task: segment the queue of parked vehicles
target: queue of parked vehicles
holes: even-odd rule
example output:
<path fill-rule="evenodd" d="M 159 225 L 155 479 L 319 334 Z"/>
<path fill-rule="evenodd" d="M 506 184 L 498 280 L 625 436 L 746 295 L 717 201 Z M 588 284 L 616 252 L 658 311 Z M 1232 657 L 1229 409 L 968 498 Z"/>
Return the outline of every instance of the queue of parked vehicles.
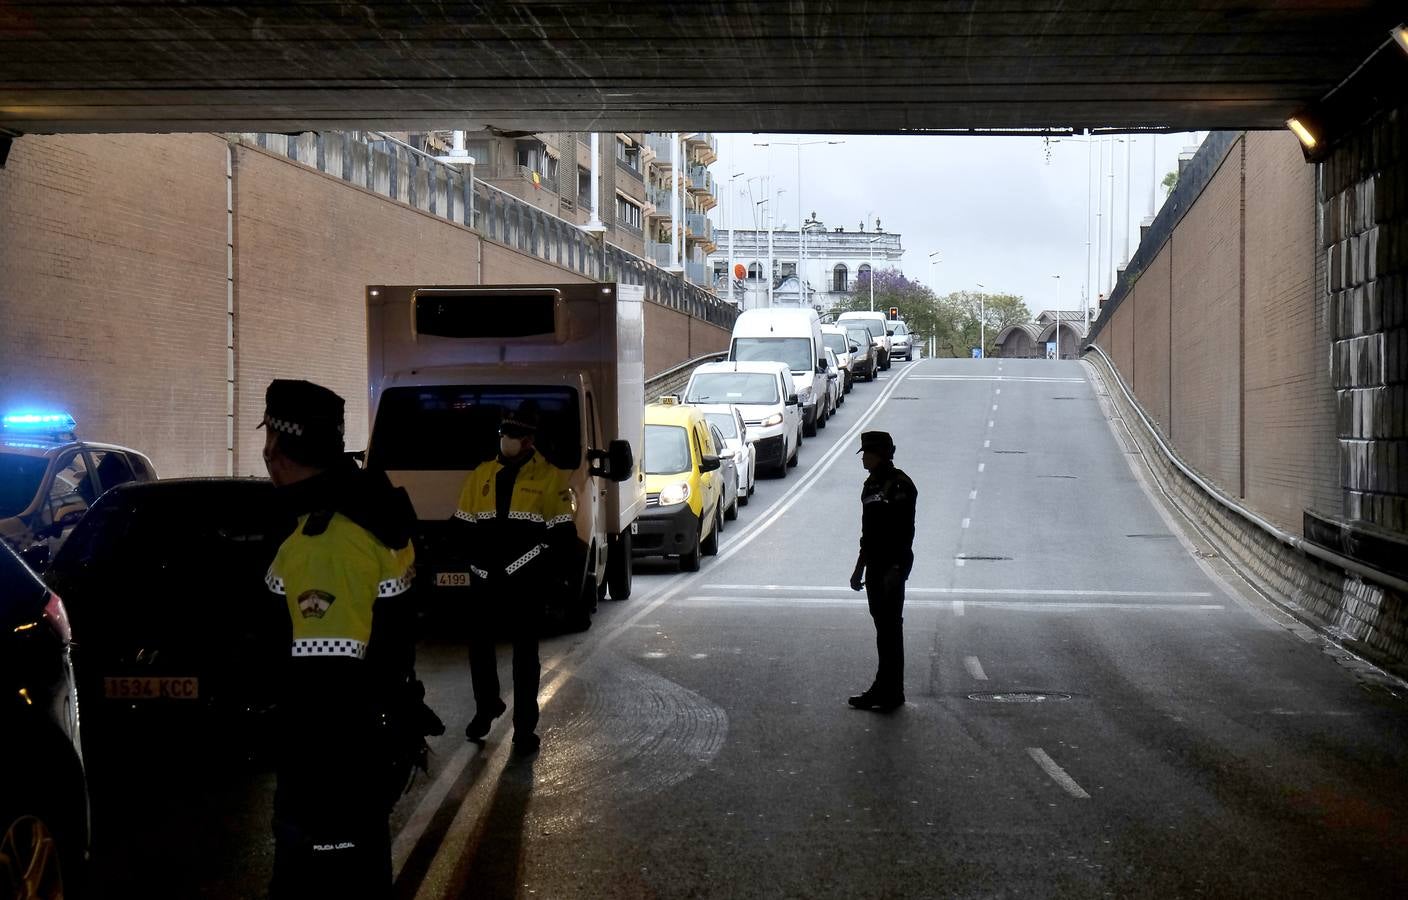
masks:
<path fill-rule="evenodd" d="M 718 551 L 720 534 L 754 493 L 759 472 L 783 479 L 797 463 L 803 441 L 827 426 L 857 381 L 872 381 L 894 355 L 912 359 L 904 324 L 863 313 L 824 327 L 811 309 L 756 310 L 740 314 L 727 360 L 697 366 L 681 395 L 644 404 L 641 299 L 633 290 L 591 299 L 575 285 L 538 288 L 369 288 L 373 428 L 366 464 L 379 466 L 410 492 L 423 524 L 417 539 L 425 594 L 459 585 L 437 526 L 465 473 L 486 450 L 436 438 L 492 429 L 490 420 L 528 398 L 557 417 L 539 443 L 548 459 L 572 471 L 582 549 L 579 588 L 563 600 L 568 620 L 588 620 L 598 598 L 629 596 L 632 558 L 673 556 L 687 572 Z M 288 628 L 282 604 L 261 603 L 265 570 L 289 524 L 280 520 L 270 481 L 258 478 L 158 479 L 148 457 L 130 448 L 78 440 L 67 413 L 20 413 L 0 418 L 0 673 L 9 688 L 0 718 L 9 739 L 0 755 L 8 770 L 30 773 L 0 789 L 0 846 L 44 887 L 82 884 L 90 839 L 89 788 L 78 725 L 80 700 L 89 737 L 121 744 L 131 753 L 169 751 L 172 734 L 248 760 L 265 755 L 277 660 L 266 657 Z M 482 314 L 506 290 L 536 308 L 537 323 Z M 412 311 L 412 332 L 403 335 L 406 306 Z M 504 375 L 503 362 L 522 356 Z"/>

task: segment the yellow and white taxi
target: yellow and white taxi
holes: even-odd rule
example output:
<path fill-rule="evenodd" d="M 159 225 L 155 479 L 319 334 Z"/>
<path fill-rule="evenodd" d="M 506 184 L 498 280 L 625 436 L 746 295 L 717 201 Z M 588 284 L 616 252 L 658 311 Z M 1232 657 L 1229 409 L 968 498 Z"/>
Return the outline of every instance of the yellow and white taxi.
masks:
<path fill-rule="evenodd" d="M 682 571 L 698 571 L 701 555 L 717 554 L 728 498 L 724 498 L 720 453 L 704 415 L 695 407 L 680 405 L 672 396 L 646 406 L 643 464 L 646 477 L 647 507 L 638 520 L 638 531 L 633 540 L 633 556 L 678 556 Z"/>

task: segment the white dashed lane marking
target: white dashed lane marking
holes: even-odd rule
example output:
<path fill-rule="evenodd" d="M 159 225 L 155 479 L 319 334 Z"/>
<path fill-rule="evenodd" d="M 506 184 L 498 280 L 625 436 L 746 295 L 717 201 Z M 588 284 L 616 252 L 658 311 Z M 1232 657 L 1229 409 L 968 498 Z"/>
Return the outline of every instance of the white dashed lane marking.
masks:
<path fill-rule="evenodd" d="M 966 669 L 975 680 L 985 681 L 989 679 L 984 671 L 979 659 L 975 656 L 967 656 L 964 661 Z"/>
<path fill-rule="evenodd" d="M 1037 747 L 1028 747 L 1027 753 L 1060 787 L 1073 797 L 1080 799 L 1090 799 L 1090 795 L 1042 749 Z"/>

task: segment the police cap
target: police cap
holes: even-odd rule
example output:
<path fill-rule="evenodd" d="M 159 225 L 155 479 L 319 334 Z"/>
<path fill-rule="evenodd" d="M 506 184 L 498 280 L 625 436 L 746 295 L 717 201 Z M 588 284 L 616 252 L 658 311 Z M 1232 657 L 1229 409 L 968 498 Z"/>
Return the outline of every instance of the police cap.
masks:
<path fill-rule="evenodd" d="M 261 425 L 288 437 L 290 444 L 303 452 L 299 454 L 313 460 L 322 460 L 337 456 L 343 451 L 345 402 L 338 394 L 320 385 L 304 380 L 276 379 L 267 387 L 265 412 Z"/>
<path fill-rule="evenodd" d="M 532 399 L 526 399 L 521 401 L 515 410 L 506 414 L 500 424 L 500 432 L 511 437 L 525 437 L 535 434 L 539 423 L 539 410 L 538 403 Z"/>
<path fill-rule="evenodd" d="M 892 455 L 896 449 L 890 434 L 884 431 L 868 431 L 861 434 L 861 446 L 857 453 L 872 451 Z"/>

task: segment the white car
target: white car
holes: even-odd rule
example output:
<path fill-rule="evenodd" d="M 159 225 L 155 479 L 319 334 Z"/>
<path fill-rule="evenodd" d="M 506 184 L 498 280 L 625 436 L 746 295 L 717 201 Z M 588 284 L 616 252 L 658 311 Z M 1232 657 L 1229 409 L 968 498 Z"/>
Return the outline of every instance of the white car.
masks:
<path fill-rule="evenodd" d="M 844 401 L 843 370 L 835 353 L 829 348 L 824 348 L 824 354 L 828 364 L 826 373 L 827 379 L 827 391 L 829 398 L 829 409 L 828 418 L 836 413 L 839 407 Z"/>
<path fill-rule="evenodd" d="M 891 359 L 913 360 L 912 335 L 904 321 L 892 320 L 887 322 L 891 345 Z"/>
<path fill-rule="evenodd" d="M 738 515 L 739 495 L 739 485 L 742 479 L 742 475 L 737 466 L 737 459 L 734 454 L 722 451 L 726 446 L 724 435 L 716 425 L 710 422 L 709 427 L 721 464 L 719 471 L 723 479 L 723 487 L 721 493 L 724 504 L 724 519 L 728 521 L 736 520 Z"/>
<path fill-rule="evenodd" d="M 700 404 L 699 408 L 708 422 L 720 432 L 727 455 L 732 455 L 738 472 L 737 487 L 737 505 L 746 506 L 755 489 L 756 465 L 756 454 L 754 446 L 748 438 L 747 428 L 742 414 L 736 406 L 725 404 Z"/>
<path fill-rule="evenodd" d="M 754 445 L 758 465 L 769 470 L 778 477 L 785 477 L 788 468 L 797 465 L 802 436 L 802 406 L 788 364 L 780 362 L 728 362 L 704 363 L 694 370 L 684 392 L 683 401 L 692 404 L 732 404 L 738 406 L 746 423 L 748 438 Z"/>
<path fill-rule="evenodd" d="M 839 326 L 825 324 L 822 328 L 823 342 L 826 347 L 834 352 L 837 364 L 841 368 L 842 378 L 841 388 L 844 402 L 844 395 L 851 390 L 854 378 L 855 359 L 851 349 L 853 344 L 846 330 Z"/>

